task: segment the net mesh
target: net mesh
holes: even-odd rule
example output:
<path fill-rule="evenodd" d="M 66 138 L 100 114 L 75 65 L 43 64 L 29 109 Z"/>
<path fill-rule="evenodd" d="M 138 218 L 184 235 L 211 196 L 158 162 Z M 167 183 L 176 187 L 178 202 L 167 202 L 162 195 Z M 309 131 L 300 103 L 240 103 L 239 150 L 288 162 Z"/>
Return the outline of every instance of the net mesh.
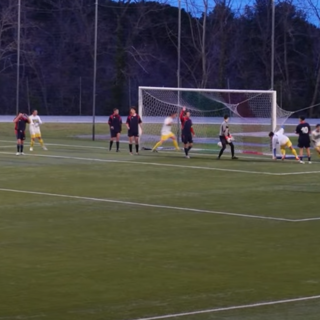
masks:
<path fill-rule="evenodd" d="M 143 132 L 140 143 L 143 148 L 149 149 L 159 140 L 161 128 L 165 117 L 175 112 L 180 113 L 184 106 L 191 112 L 191 117 L 196 135 L 194 139 L 194 150 L 205 152 L 217 151 L 219 148 L 217 144 L 219 141 L 219 128 L 225 114 L 230 116 L 230 130 L 235 140 L 235 145 L 238 152 L 258 154 L 270 154 L 270 143 L 268 134 L 271 129 L 272 109 L 272 91 L 267 91 L 263 92 L 222 90 L 224 91 L 212 90 L 174 90 L 162 88 L 142 88 L 140 91 L 140 105 L 139 107 L 143 122 Z M 279 128 L 288 118 L 293 113 L 284 110 L 276 105 L 276 127 Z M 178 117 L 176 122 L 172 127 L 172 132 L 176 134 L 179 140 L 181 131 Z M 171 148 L 171 143 L 167 142 L 162 148 Z"/>

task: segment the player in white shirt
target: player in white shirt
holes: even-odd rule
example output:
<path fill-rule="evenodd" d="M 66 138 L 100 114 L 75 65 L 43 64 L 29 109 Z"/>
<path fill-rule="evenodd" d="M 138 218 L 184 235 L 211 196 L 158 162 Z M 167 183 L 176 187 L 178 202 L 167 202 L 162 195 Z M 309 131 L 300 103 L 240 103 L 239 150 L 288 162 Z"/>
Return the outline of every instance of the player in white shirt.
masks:
<path fill-rule="evenodd" d="M 279 145 L 282 156 L 282 160 L 286 159 L 285 158 L 286 152 L 286 148 L 289 148 L 295 157 L 297 161 L 301 163 L 305 163 L 301 160 L 301 162 L 300 160 L 295 149 L 293 148 L 292 143 L 288 137 L 284 134 L 284 128 L 281 128 L 280 130 L 274 133 L 275 132 L 271 132 L 270 131 L 269 136 L 272 140 L 272 144 L 273 158 L 275 161 L 277 158 L 277 145 Z"/>
<path fill-rule="evenodd" d="M 43 150 L 47 150 L 47 149 L 44 145 L 43 139 L 42 139 L 41 135 L 40 126 L 42 123 L 41 119 L 38 114 L 38 110 L 34 110 L 31 116 L 29 117 L 30 123 L 29 127 L 31 139 L 30 147 L 30 151 L 33 151 L 35 140 L 37 138 Z"/>
<path fill-rule="evenodd" d="M 174 120 L 177 116 L 177 113 L 173 113 L 168 117 L 166 118 L 163 124 L 161 131 L 161 137 L 160 141 L 156 143 L 157 144 L 153 147 L 152 151 L 154 151 L 166 141 L 166 140 L 171 139 L 172 139 L 174 146 L 178 151 L 180 150 L 175 136 L 172 132 L 172 125 Z"/>
<path fill-rule="evenodd" d="M 312 131 L 311 135 L 311 139 L 314 144 L 314 147 L 317 152 L 320 158 L 320 124 L 317 124 L 315 130 Z"/>

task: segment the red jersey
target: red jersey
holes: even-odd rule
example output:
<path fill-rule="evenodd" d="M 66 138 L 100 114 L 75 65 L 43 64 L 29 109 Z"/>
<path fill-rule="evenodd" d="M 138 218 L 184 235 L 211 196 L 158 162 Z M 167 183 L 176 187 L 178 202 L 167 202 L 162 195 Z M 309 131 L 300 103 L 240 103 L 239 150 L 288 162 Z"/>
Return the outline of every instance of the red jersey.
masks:
<path fill-rule="evenodd" d="M 181 122 L 181 129 L 183 133 L 183 131 L 185 122 L 189 119 L 186 115 L 185 117 L 185 112 L 182 110 L 180 114 L 179 118 Z M 194 130 L 191 126 L 190 130 L 193 135 L 195 134 L 194 131 Z"/>

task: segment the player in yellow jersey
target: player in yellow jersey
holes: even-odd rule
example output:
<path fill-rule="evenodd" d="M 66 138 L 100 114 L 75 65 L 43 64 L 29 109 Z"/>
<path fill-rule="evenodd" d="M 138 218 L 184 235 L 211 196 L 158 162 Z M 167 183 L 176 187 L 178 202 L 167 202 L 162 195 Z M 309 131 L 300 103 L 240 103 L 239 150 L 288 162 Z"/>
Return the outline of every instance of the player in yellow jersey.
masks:
<path fill-rule="evenodd" d="M 40 126 L 42 123 L 41 119 L 38 114 L 38 112 L 37 110 L 33 110 L 33 113 L 29 117 L 30 123 L 29 127 L 31 139 L 30 147 L 30 151 L 33 151 L 35 140 L 37 138 L 43 150 L 47 150 L 47 149 L 44 145 L 44 143 L 41 135 Z"/>
<path fill-rule="evenodd" d="M 317 124 L 315 130 L 313 130 L 311 135 L 311 139 L 314 145 L 314 147 L 317 152 L 320 158 L 320 124 Z"/>
<path fill-rule="evenodd" d="M 286 155 L 286 148 L 289 148 L 295 157 L 295 159 L 301 163 L 305 163 L 301 160 L 300 160 L 295 149 L 293 148 L 292 143 L 289 138 L 285 135 L 284 134 L 284 130 L 282 127 L 280 130 L 274 133 L 275 132 L 271 132 L 270 131 L 269 136 L 272 140 L 273 159 L 276 160 L 277 158 L 276 150 L 278 145 L 280 146 L 280 150 L 282 155 L 282 160 L 284 160 Z"/>
<path fill-rule="evenodd" d="M 180 150 L 175 136 L 172 132 L 171 129 L 174 120 L 177 116 L 177 113 L 173 113 L 168 117 L 166 118 L 163 124 L 161 131 L 161 137 L 160 141 L 156 143 L 157 144 L 153 147 L 152 151 L 157 151 L 155 150 L 163 144 L 163 142 L 164 142 L 169 139 L 172 139 L 174 146 L 178 151 Z"/>

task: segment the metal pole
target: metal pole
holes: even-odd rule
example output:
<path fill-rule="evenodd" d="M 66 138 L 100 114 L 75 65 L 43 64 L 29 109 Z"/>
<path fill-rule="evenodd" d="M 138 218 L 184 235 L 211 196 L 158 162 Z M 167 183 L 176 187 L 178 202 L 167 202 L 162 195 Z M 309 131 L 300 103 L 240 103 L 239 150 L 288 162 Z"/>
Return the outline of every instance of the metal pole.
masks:
<path fill-rule="evenodd" d="M 79 114 L 81 117 L 82 113 L 82 77 L 80 77 L 79 90 Z"/>
<path fill-rule="evenodd" d="M 17 34 L 17 71 L 16 78 L 17 76 L 16 83 L 16 114 L 20 113 L 19 112 L 19 108 L 20 100 L 19 102 L 20 90 L 20 53 L 21 41 L 20 37 L 21 33 L 21 0 L 18 0 L 18 15 Z"/>
<path fill-rule="evenodd" d="M 271 0 L 272 10 L 272 21 L 271 40 L 271 85 L 270 89 L 273 90 L 274 90 L 274 65 L 275 47 L 275 5 L 274 0 Z"/>
<path fill-rule="evenodd" d="M 93 107 L 92 112 L 93 116 L 92 121 L 92 139 L 94 142 L 95 138 L 95 123 L 96 103 L 96 88 L 97 68 L 97 44 L 98 24 L 98 0 L 96 0 L 95 5 L 95 18 L 94 45 L 94 63 L 93 82 Z"/>
<path fill-rule="evenodd" d="M 178 95 L 177 100 L 178 98 L 178 107 L 177 109 L 179 115 L 180 107 L 180 97 L 181 93 L 179 89 L 180 89 L 181 85 L 181 0 L 178 0 L 178 34 L 177 61 L 177 79 Z M 180 132 L 179 117 L 177 117 L 178 127 L 178 132 L 177 137 L 178 135 L 178 143 L 180 139 Z"/>
<path fill-rule="evenodd" d="M 26 81 L 27 96 L 28 110 L 28 114 L 31 114 L 31 106 L 30 101 L 29 86 L 29 81 L 27 76 Z"/>

